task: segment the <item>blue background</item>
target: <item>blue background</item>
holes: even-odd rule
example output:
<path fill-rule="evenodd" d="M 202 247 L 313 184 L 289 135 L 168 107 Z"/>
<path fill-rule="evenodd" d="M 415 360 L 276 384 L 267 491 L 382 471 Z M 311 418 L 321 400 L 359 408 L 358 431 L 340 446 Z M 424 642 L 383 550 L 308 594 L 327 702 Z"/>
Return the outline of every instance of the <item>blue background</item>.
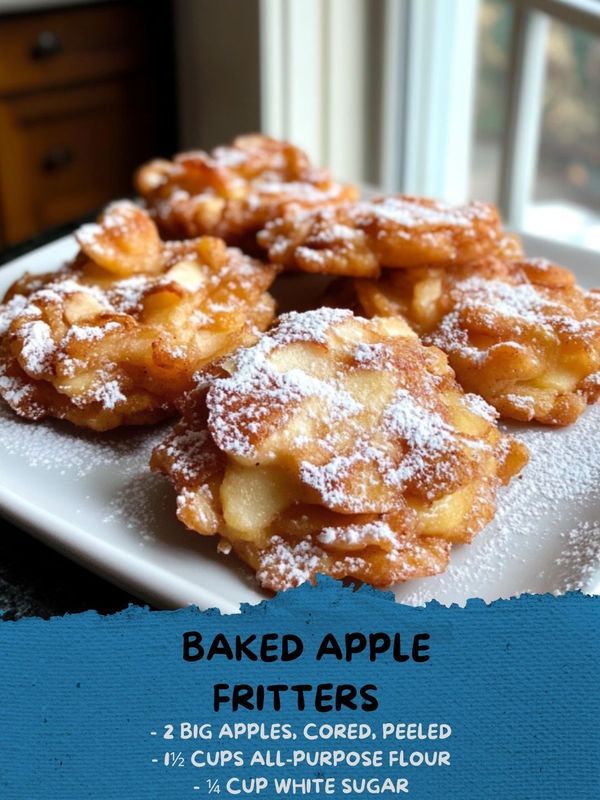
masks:
<path fill-rule="evenodd" d="M 452 767 L 395 769 L 319 770 L 321 776 L 404 775 L 410 781 L 410 798 L 545 800 L 597 800 L 600 796 L 600 692 L 598 685 L 600 599 L 576 594 L 563 596 L 527 596 L 490 605 L 471 600 L 466 608 L 447 608 L 433 603 L 422 609 L 395 604 L 392 595 L 367 588 L 355 591 L 325 578 L 316 587 L 302 586 L 234 616 L 188 609 L 170 613 L 134 608 L 108 618 L 89 613 L 44 621 L 37 619 L 0 622 L 0 675 L 2 690 L 0 737 L 0 797 L 18 800 L 22 798 L 125 798 L 130 799 L 207 797 L 206 778 L 258 774 L 281 777 L 285 772 L 258 768 L 254 770 L 174 768 L 151 762 L 167 750 L 182 751 L 186 757 L 195 749 L 290 749 L 308 746 L 303 742 L 166 741 L 148 734 L 167 723 L 183 721 L 220 723 L 236 720 L 292 723 L 352 721 L 377 725 L 383 721 L 447 722 L 454 734 L 442 743 L 318 742 L 310 747 L 360 749 L 450 749 Z M 286 698 L 282 712 L 212 712 L 212 688 L 215 683 L 374 683 L 378 685 L 379 710 L 320 714 L 309 708 L 300 714 Z M 184 662 L 181 656 L 181 634 L 188 629 L 200 630 L 206 640 L 216 633 L 298 633 L 305 642 L 304 656 L 290 663 Z M 363 655 L 348 663 L 314 660 L 313 654 L 324 633 L 400 631 L 407 637 L 421 631 L 430 633 L 430 659 L 426 664 L 396 663 L 385 657 L 373 664 Z M 316 775 L 315 769 L 294 770 L 294 777 Z"/>

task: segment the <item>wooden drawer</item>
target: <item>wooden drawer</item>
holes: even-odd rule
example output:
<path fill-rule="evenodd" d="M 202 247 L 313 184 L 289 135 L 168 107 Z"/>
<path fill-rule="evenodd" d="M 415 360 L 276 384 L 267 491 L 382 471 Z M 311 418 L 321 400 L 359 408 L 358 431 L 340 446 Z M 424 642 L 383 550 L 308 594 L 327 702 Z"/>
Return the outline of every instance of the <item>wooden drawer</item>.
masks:
<path fill-rule="evenodd" d="M 3 145 L 0 155 L 0 186 L 2 227 L 6 244 L 18 242 L 44 229 L 76 218 L 119 196 L 132 193 L 131 177 L 134 168 L 152 153 L 152 144 L 147 133 L 151 128 L 142 90 L 134 78 L 104 82 L 88 87 L 20 97 L 0 102 L 0 139 Z"/>
<path fill-rule="evenodd" d="M 0 94 L 14 93 L 52 87 L 104 77 L 133 69 L 141 64 L 143 43 L 143 8 L 132 5 L 109 4 L 87 8 L 65 9 L 56 12 L 42 13 L 19 17 L 0 17 Z"/>

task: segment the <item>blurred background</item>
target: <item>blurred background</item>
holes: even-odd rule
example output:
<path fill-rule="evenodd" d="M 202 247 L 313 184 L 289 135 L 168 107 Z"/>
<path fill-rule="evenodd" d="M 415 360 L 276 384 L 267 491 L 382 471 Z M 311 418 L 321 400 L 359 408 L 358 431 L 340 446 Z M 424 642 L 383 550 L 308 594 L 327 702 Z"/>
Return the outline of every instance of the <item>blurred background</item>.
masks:
<path fill-rule="evenodd" d="M 398 191 L 438 196 L 457 201 L 472 197 L 497 201 L 512 228 L 600 251 L 600 0 L 181 0 L 78 2 L 39 0 L 0 0 L 0 249 L 6 249 L 91 215 L 108 200 L 132 193 L 131 175 L 134 167 L 153 155 L 169 156 L 179 149 L 209 148 L 242 132 L 261 130 L 304 146 L 315 161 L 329 165 L 339 177 Z"/>

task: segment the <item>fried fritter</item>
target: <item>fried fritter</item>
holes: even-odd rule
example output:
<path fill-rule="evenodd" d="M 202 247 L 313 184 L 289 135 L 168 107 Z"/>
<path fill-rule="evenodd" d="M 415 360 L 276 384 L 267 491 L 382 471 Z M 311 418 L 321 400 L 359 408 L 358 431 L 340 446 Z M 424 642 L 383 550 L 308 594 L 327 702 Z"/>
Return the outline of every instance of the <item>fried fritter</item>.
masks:
<path fill-rule="evenodd" d="M 161 243 L 155 226 L 146 212 L 131 203 L 122 202 L 111 205 L 96 223 L 84 226 L 75 234 L 81 249 L 74 261 L 58 271 L 40 276 L 27 275 L 12 286 L 0 308 L 0 394 L 18 414 L 31 420 L 52 416 L 100 431 L 128 424 L 149 424 L 169 415 L 184 392 L 193 387 L 193 372 L 240 345 L 255 342 L 258 332 L 269 325 L 274 315 L 274 302 L 267 292 L 276 271 L 229 248 L 219 239 L 208 237 L 179 242 Z"/>
<path fill-rule="evenodd" d="M 356 187 L 335 182 L 328 171 L 314 167 L 305 152 L 291 144 L 257 134 L 237 137 L 230 145 L 217 147 L 209 153 L 198 151 L 181 153 L 172 160 L 154 160 L 141 167 L 136 174 L 136 187 L 148 205 L 162 233 L 172 239 L 207 234 L 218 236 L 231 244 L 252 246 L 255 234 L 270 220 L 282 214 L 286 206 L 292 201 L 299 208 L 321 207 L 357 198 Z"/>
<path fill-rule="evenodd" d="M 361 319 L 346 310 L 321 308 L 312 312 L 283 314 L 277 327 L 249 348 L 240 349 L 202 374 L 198 388 L 188 395 L 181 421 L 152 454 L 151 468 L 168 476 L 177 490 L 177 516 L 189 528 L 205 535 L 221 535 L 221 550 L 232 549 L 256 571 L 260 584 L 275 591 L 295 586 L 321 573 L 361 580 L 380 586 L 445 570 L 452 542 L 468 542 L 494 517 L 497 489 L 521 469 L 528 458 L 524 446 L 497 430 L 494 411 L 481 398 L 462 393 L 443 353 L 435 347 L 424 347 L 402 319 Z"/>
<path fill-rule="evenodd" d="M 348 202 L 330 208 L 307 211 L 292 207 L 280 218 L 268 223 L 256 238 L 259 244 L 266 249 L 272 262 L 304 271 L 358 277 L 377 277 L 382 267 L 398 268 L 432 265 L 443 267 L 467 261 L 497 251 L 504 240 L 498 213 L 493 205 L 477 202 L 462 206 L 454 206 L 433 200 L 402 195 L 377 198 L 371 201 Z"/>
<path fill-rule="evenodd" d="M 359 280 L 354 283 L 359 306 L 367 316 L 402 316 L 422 336 L 424 343 L 438 345 L 446 354 L 464 390 L 478 393 L 505 417 L 523 421 L 536 421 L 551 425 L 566 425 L 575 421 L 589 403 L 595 402 L 600 395 L 600 293 L 579 288 L 571 271 L 540 259 L 509 261 L 492 257 L 449 270 L 430 268 L 385 272 L 379 281 Z"/>

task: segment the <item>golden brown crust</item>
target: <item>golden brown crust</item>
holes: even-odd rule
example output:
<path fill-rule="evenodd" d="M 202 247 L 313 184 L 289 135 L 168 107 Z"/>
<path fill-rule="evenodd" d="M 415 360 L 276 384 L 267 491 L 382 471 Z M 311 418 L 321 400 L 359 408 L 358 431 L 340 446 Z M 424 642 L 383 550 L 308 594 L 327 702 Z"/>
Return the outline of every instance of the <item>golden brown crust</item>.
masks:
<path fill-rule="evenodd" d="M 443 267 L 467 261 L 497 251 L 505 242 L 497 210 L 490 204 L 475 202 L 462 206 L 452 206 L 435 200 L 398 195 L 342 204 L 329 208 L 306 211 L 291 206 L 285 215 L 267 224 L 257 237 L 259 244 L 266 249 L 272 262 L 304 271 L 358 277 L 377 277 L 382 267 L 396 268 L 413 267 L 425 264 Z"/>
<path fill-rule="evenodd" d="M 377 281 L 356 281 L 354 287 L 359 305 L 367 316 L 402 316 L 428 343 L 438 345 L 446 354 L 464 390 L 479 393 L 504 416 L 521 421 L 535 421 L 552 425 L 566 425 L 575 421 L 588 403 L 596 402 L 600 394 L 600 294 L 578 288 L 570 271 L 541 259 L 509 261 L 493 257 L 449 270 L 428 267 L 416 270 L 388 271 Z"/>
<path fill-rule="evenodd" d="M 336 183 L 328 171 L 314 167 L 304 152 L 291 144 L 256 134 L 237 137 L 230 145 L 218 147 L 209 153 L 197 151 L 178 154 L 172 161 L 154 160 L 142 166 L 136 174 L 136 186 L 152 213 L 163 235 L 172 238 L 179 238 L 209 234 L 221 237 L 230 244 L 253 247 L 255 234 L 270 220 L 280 215 L 290 202 L 301 208 L 320 207 L 356 198 L 357 190 L 353 186 Z"/>
<path fill-rule="evenodd" d="M 274 302 L 267 292 L 276 270 L 226 247 L 221 240 L 208 237 L 181 242 L 163 243 L 147 213 L 129 202 L 111 205 L 96 224 L 83 226 L 75 235 L 82 249 L 73 262 L 57 272 L 39 276 L 24 276 L 10 288 L 0 309 L 0 394 L 20 416 L 33 419 L 52 416 L 100 431 L 124 424 L 150 424 L 172 413 L 179 398 L 193 386 L 193 372 L 238 346 L 256 340 L 256 328 L 265 329 L 274 316 Z"/>
<path fill-rule="evenodd" d="M 494 422 L 494 412 L 479 398 L 462 394 L 444 355 L 435 347 L 424 347 L 401 319 L 364 321 L 347 311 L 323 308 L 311 312 L 284 314 L 277 327 L 251 347 L 236 352 L 206 373 L 199 387 L 187 397 L 182 420 L 152 455 L 152 468 L 168 476 L 177 490 L 177 515 L 190 528 L 204 535 L 220 534 L 256 571 L 261 584 L 275 590 L 291 587 L 322 572 L 338 578 L 356 578 L 382 587 L 413 577 L 435 574 L 445 569 L 451 542 L 468 542 L 493 518 L 497 488 L 522 468 L 527 458 L 525 448 L 510 437 L 501 435 Z"/>

